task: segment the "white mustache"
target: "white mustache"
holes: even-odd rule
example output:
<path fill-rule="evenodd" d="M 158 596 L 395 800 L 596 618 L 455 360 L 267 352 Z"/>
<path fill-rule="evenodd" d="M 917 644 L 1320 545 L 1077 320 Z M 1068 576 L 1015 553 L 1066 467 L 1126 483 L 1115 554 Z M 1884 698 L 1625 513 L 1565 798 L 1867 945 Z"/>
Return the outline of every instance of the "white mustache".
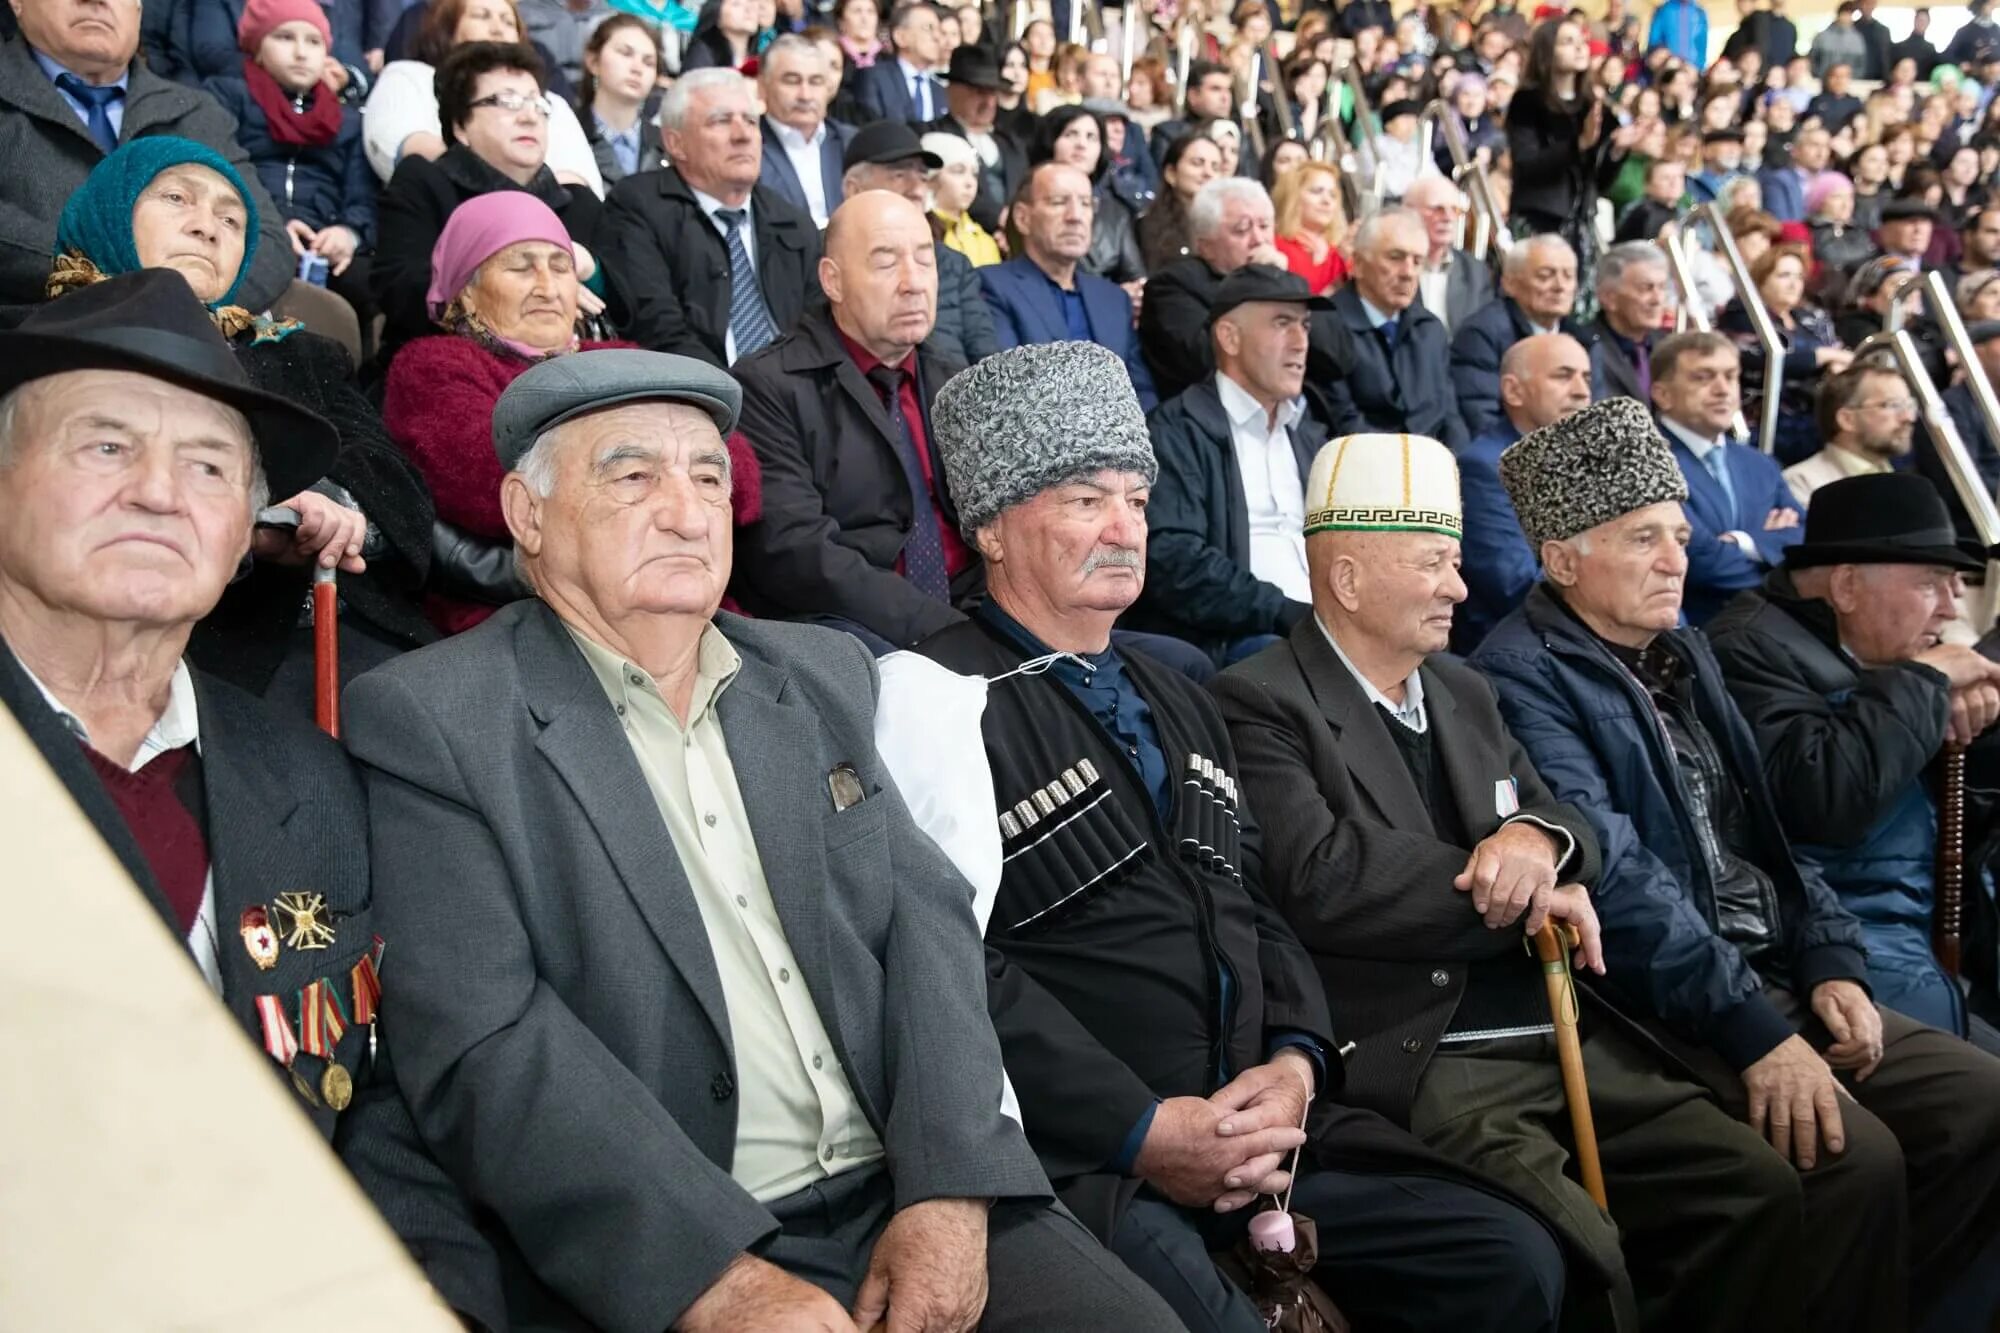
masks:
<path fill-rule="evenodd" d="M 1129 548 L 1110 548 L 1094 552 L 1086 561 L 1081 572 L 1083 576 L 1087 576 L 1102 568 L 1109 567 L 1140 568 L 1143 562 L 1138 552 Z"/>

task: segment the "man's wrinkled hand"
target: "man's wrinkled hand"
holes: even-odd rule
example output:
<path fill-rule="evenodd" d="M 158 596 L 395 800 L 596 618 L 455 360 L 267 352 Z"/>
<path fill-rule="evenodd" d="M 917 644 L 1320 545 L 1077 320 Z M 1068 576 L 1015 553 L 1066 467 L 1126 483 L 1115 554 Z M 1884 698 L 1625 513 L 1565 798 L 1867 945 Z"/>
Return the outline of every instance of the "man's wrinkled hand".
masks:
<path fill-rule="evenodd" d="M 1474 909 L 1481 914 L 1489 930 L 1513 925 L 1531 906 L 1545 905 L 1549 892 L 1556 886 L 1556 844 L 1547 832 L 1528 821 L 1518 820 L 1504 825 L 1474 848 L 1462 872 L 1453 881 L 1455 889 L 1470 893 Z"/>
<path fill-rule="evenodd" d="M 1245 1112 L 1227 1111 L 1205 1098 L 1177 1097 L 1163 1100 L 1155 1110 L 1154 1118 L 1134 1164 L 1134 1171 L 1168 1199 L 1185 1207 L 1212 1207 L 1229 1188 L 1226 1180 L 1250 1163 L 1286 1153 L 1306 1141 L 1296 1122 L 1224 1135 L 1219 1129 L 1224 1120 L 1239 1120 Z"/>
<path fill-rule="evenodd" d="M 834 1298 L 824 1291 L 755 1256 L 744 1254 L 735 1259 L 686 1311 L 674 1326 L 676 1333 L 735 1333 L 748 1329 L 769 1330 L 773 1333 L 854 1333 L 854 1323 Z"/>
<path fill-rule="evenodd" d="M 1546 919 L 1572 928 L 1577 932 L 1578 942 L 1572 961 L 1575 967 L 1588 969 L 1600 976 L 1606 974 L 1603 958 L 1601 925 L 1588 892 L 1582 885 L 1573 883 L 1559 886 L 1549 894 Z M 1524 928 L 1529 935 L 1537 934 L 1541 924 L 1535 923 Z"/>
<path fill-rule="evenodd" d="M 1835 1040 L 1823 1058 L 1831 1068 L 1856 1071 L 1856 1082 L 1865 1081 L 1876 1069 L 1883 1055 L 1883 1031 L 1880 1012 L 1865 991 L 1853 980 L 1830 980 L 1815 986 L 1812 997 L 1812 1009 Z"/>
<path fill-rule="evenodd" d="M 1793 1159 L 1801 1171 L 1815 1166 L 1822 1145 L 1835 1155 L 1845 1150 L 1844 1129 L 1838 1103 L 1837 1084 L 1828 1065 L 1802 1036 L 1792 1035 L 1743 1072 L 1751 1128 L 1764 1135 L 1781 1156 Z"/>
<path fill-rule="evenodd" d="M 877 1241 L 856 1299 L 853 1321 L 860 1333 L 883 1327 L 893 1333 L 964 1333 L 977 1325 L 988 1296 L 987 1243 L 989 1201 L 982 1199 L 934 1199 L 909 1205 L 895 1214 Z"/>
<path fill-rule="evenodd" d="M 253 539 L 252 554 L 259 559 L 287 565 L 315 565 L 352 574 L 365 573 L 367 566 L 361 555 L 368 525 L 365 515 L 314 491 L 305 491 L 279 503 L 298 512 L 301 518 L 297 529 L 258 528 Z"/>
<path fill-rule="evenodd" d="M 1246 1070 L 1207 1099 L 1224 1113 L 1216 1132 L 1226 1138 L 1237 1138 L 1281 1126 L 1301 1127 L 1314 1089 L 1315 1067 L 1309 1057 L 1297 1049 L 1281 1049 L 1268 1063 Z M 1291 1151 L 1283 1148 L 1245 1161 L 1224 1177 L 1225 1190 L 1211 1206 L 1218 1212 L 1228 1212 L 1248 1204 L 1261 1194 L 1280 1194 L 1291 1181 L 1285 1166 Z"/>

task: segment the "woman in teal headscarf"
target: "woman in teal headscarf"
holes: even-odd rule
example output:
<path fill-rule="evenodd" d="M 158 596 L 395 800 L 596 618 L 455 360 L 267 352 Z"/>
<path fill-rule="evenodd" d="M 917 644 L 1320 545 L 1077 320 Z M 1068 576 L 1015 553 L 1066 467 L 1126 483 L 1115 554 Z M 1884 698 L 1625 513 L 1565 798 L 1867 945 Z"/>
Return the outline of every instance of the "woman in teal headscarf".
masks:
<path fill-rule="evenodd" d="M 342 447 L 327 478 L 305 493 L 277 502 L 302 514 L 296 533 L 260 528 L 252 549 L 257 561 L 195 632 L 188 649 L 198 665 L 255 693 L 288 700 L 311 715 L 311 630 L 298 624 L 308 565 L 340 565 L 342 674 L 350 675 L 435 637 L 415 598 L 429 570 L 434 505 L 421 477 L 388 438 L 378 413 L 352 382 L 353 368 L 343 345 L 287 321 L 275 321 L 232 304 L 257 249 L 260 220 L 254 198 L 234 168 L 215 151 L 187 139 L 159 136 L 134 139 L 103 159 L 69 200 L 60 218 L 48 297 L 144 267 L 178 271 L 213 314 L 253 384 L 311 408 L 338 428 Z"/>

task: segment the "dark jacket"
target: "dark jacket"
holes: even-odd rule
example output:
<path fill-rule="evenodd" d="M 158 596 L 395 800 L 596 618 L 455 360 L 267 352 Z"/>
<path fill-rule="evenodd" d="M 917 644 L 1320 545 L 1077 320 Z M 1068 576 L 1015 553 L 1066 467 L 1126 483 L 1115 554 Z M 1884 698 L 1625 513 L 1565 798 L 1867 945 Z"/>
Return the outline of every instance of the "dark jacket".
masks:
<path fill-rule="evenodd" d="M 1000 215 L 1011 203 L 1014 193 L 1026 179 L 1028 168 L 1026 149 L 1015 135 L 996 125 L 992 137 L 998 150 L 999 162 L 991 167 L 981 161 L 979 191 L 968 211 L 984 229 L 997 235 L 1001 230 Z M 971 136 L 959 121 L 947 112 L 921 128 L 926 133 L 936 132 L 954 134 L 971 142 Z"/>
<path fill-rule="evenodd" d="M 589 105 L 577 108 L 577 116 L 607 190 L 625 176 L 612 146 L 602 133 L 595 115 Z M 643 114 L 638 124 L 640 135 L 637 171 L 631 174 L 657 170 L 666 165 L 662 149 L 660 132 L 650 115 Z"/>
<path fill-rule="evenodd" d="M 1451 639 L 1453 651 L 1468 655 L 1496 624 L 1519 605 L 1540 574 L 1538 554 L 1530 546 L 1499 473 L 1499 456 L 1522 436 L 1504 412 L 1457 453 L 1463 520 L 1461 575 L 1467 587 L 1467 598 L 1454 612 Z"/>
<path fill-rule="evenodd" d="M 1456 452 L 1469 438 L 1458 408 L 1450 368 L 1450 338 L 1441 320 L 1415 300 L 1398 317 L 1399 332 L 1392 352 L 1371 323 L 1355 287 L 1346 285 L 1333 292 L 1334 309 L 1314 321 L 1344 325 L 1353 351 L 1349 374 L 1327 386 L 1334 435 L 1369 432 L 1410 433 L 1437 439 Z"/>
<path fill-rule="evenodd" d="M 738 363 L 734 371 L 745 392 L 739 427 L 756 451 L 763 477 L 763 519 L 738 532 L 733 591 L 753 615 L 787 617 L 830 615 L 852 620 L 900 646 L 909 646 L 962 617 L 952 606 L 926 596 L 894 570 L 913 523 L 913 503 L 881 400 L 844 349 L 830 313 L 823 306 L 806 315 L 792 334 Z M 961 365 L 944 360 L 927 344 L 917 352 L 922 390 L 930 401 Z M 941 512 L 955 526 L 957 521 L 931 431 L 926 431 Z M 962 602 L 984 588 L 983 570 L 976 560 L 953 581 L 953 602 Z"/>
<path fill-rule="evenodd" d="M 1742 592 L 1706 629 L 1731 694 L 1755 732 L 1775 808 L 1801 859 L 1815 865 L 1859 922 L 1866 942 L 1868 981 L 1877 1002 L 1962 1037 L 1967 1029 L 1965 1000 L 1938 965 L 1931 946 L 1938 829 L 1926 774 L 1945 737 L 1950 707 L 1949 685 L 1942 673 L 1915 661 L 1864 669 L 1840 646 L 1837 621 L 1828 603 L 1799 596 L 1788 573 L 1776 570 L 1761 588 Z M 1974 886 L 1965 895 L 1977 914 L 1987 895 Z M 1980 866 L 1981 857 L 1967 856 L 1968 867 Z"/>
<path fill-rule="evenodd" d="M 273 993 L 293 998 L 314 979 L 331 978 L 348 1006 L 352 969 L 369 950 L 378 925 L 371 891 L 367 815 L 360 784 L 340 747 L 306 722 L 282 715 L 237 689 L 195 671 L 202 785 L 215 905 L 222 1004 L 265 1061 L 256 996 Z M 420 1140 L 385 1051 L 370 1060 L 371 1031 L 351 1022 L 332 1057 L 352 1077 L 354 1099 L 344 1112 L 308 1105 L 294 1093 L 273 1061 L 270 1076 L 337 1154 L 449 1304 L 491 1329 L 506 1327 L 496 1255 L 476 1229 L 469 1206 Z M 179 925 L 138 844 L 77 741 L 5 644 L 0 641 L 0 705 L 14 717 L 132 881 L 134 892 L 177 938 Z M 269 906 L 275 894 L 296 890 L 322 893 L 333 914 L 335 941 L 323 951 L 283 948 L 273 969 L 261 972 L 238 939 L 238 925 L 246 908 Z M 398 972 L 391 938 L 383 956 L 383 1015 L 398 1013 Z M 326 1061 L 301 1053 L 294 1066 L 308 1086 L 318 1088 Z"/>
<path fill-rule="evenodd" d="M 918 107 L 913 103 L 903 70 L 894 52 L 885 50 L 875 63 L 851 74 L 852 90 L 856 101 L 868 114 L 870 120 L 895 120 L 916 126 L 922 123 Z M 929 71 L 932 87 L 932 120 L 946 112 L 945 86 L 940 70 Z"/>
<path fill-rule="evenodd" d="M 405 154 L 379 199 L 380 236 L 369 272 L 370 291 L 385 319 L 379 362 L 385 366 L 395 350 L 411 339 L 437 331 L 425 305 L 432 274 L 432 252 L 441 231 L 455 209 L 466 200 L 501 189 L 523 189 L 461 144 L 454 144 L 435 161 Z M 590 189 L 561 185 L 546 166 L 525 190 L 551 206 L 573 242 L 586 246 L 601 265 L 605 262 L 597 239 L 601 205 Z"/>
<path fill-rule="evenodd" d="M 1809 227 L 1814 257 L 1827 269 L 1840 271 L 1838 281 L 1844 287 L 1847 277 L 1875 254 L 1876 249 L 1867 227 L 1851 224 L 1837 224 L 1822 221 L 1811 223 Z"/>
<path fill-rule="evenodd" d="M 1445 309 L 1431 311 L 1445 323 L 1448 337 L 1476 312 L 1491 303 L 1498 295 L 1492 267 L 1463 250 L 1453 250 L 1451 254 L 1446 275 Z"/>
<path fill-rule="evenodd" d="M 1691 493 L 1684 506 L 1691 531 L 1684 591 L 1684 612 L 1690 624 L 1703 625 L 1737 593 L 1760 583 L 1766 571 L 1780 563 L 1785 550 L 1802 539 L 1804 513 L 1774 460 L 1752 447 L 1727 440 L 1721 447 L 1734 487 L 1735 505 L 1711 472 L 1674 433 L 1662 426 Z M 1781 507 L 1798 513 L 1800 522 L 1786 529 L 1766 529 L 1768 513 Z M 1758 553 L 1753 560 L 1728 533 L 1739 531 L 1748 535 Z"/>
<path fill-rule="evenodd" d="M 760 118 L 762 157 L 759 184 L 781 197 L 799 211 L 810 214 L 805 189 L 768 115 Z M 855 131 L 854 127 L 829 118 L 823 123 L 826 133 L 819 146 L 819 164 L 826 207 L 829 214 L 838 207 L 843 198 L 844 152 Z"/>
<path fill-rule="evenodd" d="M 1147 510 L 1147 572 L 1141 600 L 1121 622 L 1128 628 L 1156 631 L 1189 641 L 1218 658 L 1229 643 L 1249 636 L 1281 633 L 1310 612 L 1310 604 L 1293 601 L 1251 572 L 1249 517 L 1230 423 L 1212 375 L 1150 413 L 1148 426 L 1159 467 Z M 1302 488 L 1327 433 L 1309 414 L 1300 417 L 1288 431 Z"/>
<path fill-rule="evenodd" d="M 1149 279 L 1141 307 L 1138 333 L 1141 352 L 1161 400 L 1173 397 L 1214 373 L 1213 352 L 1208 331 L 1208 308 L 1225 275 L 1201 258 L 1191 255 L 1162 267 Z M 1305 382 L 1308 399 L 1323 424 L 1334 421 L 1326 398 L 1331 385 L 1349 373 L 1355 355 L 1349 333 L 1336 318 L 1324 315 L 1312 320 Z"/>
<path fill-rule="evenodd" d="M 1634 361 L 1621 344 L 1619 336 L 1612 330 L 1602 314 L 1577 333 L 1589 352 L 1592 367 L 1593 401 L 1610 397 L 1630 397 L 1650 406 L 1650 396 L 1642 390 Z M 1649 346 L 1656 340 L 1656 335 L 1648 334 L 1645 339 Z"/>
<path fill-rule="evenodd" d="M 995 330 L 1001 349 L 1066 340 L 1070 337 L 1064 316 L 1061 298 L 1051 280 L 1026 254 L 977 270 L 985 299 L 993 315 Z M 1117 354 L 1125 364 L 1142 409 L 1151 410 L 1157 403 L 1154 383 L 1141 356 L 1138 337 L 1134 330 L 1130 298 L 1115 283 L 1077 268 L 1073 276 L 1094 341 Z"/>
<path fill-rule="evenodd" d="M 1118 284 L 1144 280 L 1147 271 L 1138 236 L 1137 216 L 1133 207 L 1101 176 L 1096 188 L 1091 244 L 1079 266 L 1084 270 Z"/>
<path fill-rule="evenodd" d="M 1535 328 L 1514 298 L 1502 295 L 1464 319 L 1453 331 L 1450 356 L 1451 380 L 1456 391 L 1458 407 L 1468 433 L 1473 437 L 1502 422 L 1504 415 L 1500 401 L 1500 363 L 1508 348 L 1518 341 L 1534 335 Z M 1572 320 L 1564 316 L 1558 330 L 1577 338 L 1581 332 Z"/>
<path fill-rule="evenodd" d="M 732 277 L 726 243 L 677 171 L 669 167 L 626 178 L 613 187 L 605 204 L 601 243 L 596 252 L 626 313 L 620 327 L 627 337 L 649 349 L 693 356 L 725 367 Z M 752 189 L 749 205 L 754 236 L 754 261 L 766 302 L 779 334 L 789 331 L 818 296 L 817 262 L 821 254 L 821 236 L 811 217 L 760 185 Z"/>
<path fill-rule="evenodd" d="M 1592 212 L 1598 193 L 1609 186 L 1623 159 L 1611 156 L 1610 146 L 1616 125 L 1608 112 L 1597 144 L 1587 150 L 1578 149 L 1588 108 L 1553 109 L 1535 89 L 1525 89 L 1508 105 L 1507 144 L 1514 171 L 1513 216 L 1529 221 L 1536 230 L 1564 230 L 1557 224 Z"/>
<path fill-rule="evenodd" d="M 1658 1017 L 1741 1071 L 1796 1031 L 1762 992 L 1765 980 L 1719 931 L 1713 881 L 1699 844 L 1677 763 L 1646 687 L 1542 583 L 1486 639 L 1472 659 L 1497 689 L 1503 717 L 1556 797 L 1586 813 L 1604 858 L 1595 901 L 1603 929 L 1607 987 L 1637 1014 Z M 1741 789 L 1758 852 L 1750 858 L 1773 882 L 1782 918 L 1773 924 L 1797 994 L 1805 998 L 1821 980 L 1864 978 L 1861 928 L 1813 868 L 1797 865 L 1765 782 L 1752 733 L 1728 694 L 1708 641 L 1695 631 L 1676 630 L 1655 641 L 1693 672 L 1696 711 Z"/>
<path fill-rule="evenodd" d="M 31 304 L 43 301 L 58 219 L 68 199 L 105 155 L 78 117 L 35 60 L 25 40 L 17 35 L 0 43 L 0 205 L 0 303 Z M 207 93 L 162 79 L 136 62 L 130 71 L 120 143 L 151 135 L 178 135 L 213 147 L 243 173 L 260 218 L 258 254 L 242 278 L 236 302 L 249 310 L 263 311 L 284 292 L 296 269 L 283 217 L 257 178 L 248 156 L 234 139 L 234 121 Z"/>
<path fill-rule="evenodd" d="M 342 345 L 306 330 L 278 340 L 238 344 L 238 359 L 254 385 L 309 408 L 336 426 L 341 445 L 326 479 L 347 492 L 376 533 L 363 574 L 341 574 L 337 582 L 343 622 L 360 621 L 378 638 L 403 650 L 420 646 L 436 638 L 418 602 L 429 569 L 434 506 L 422 476 L 389 437 L 380 416 L 352 381 L 353 368 Z M 230 585 L 217 607 L 198 624 L 188 646 L 188 656 L 203 668 L 252 693 L 263 694 L 287 654 L 307 590 L 310 571 L 261 563 Z"/>
<path fill-rule="evenodd" d="M 237 120 L 236 141 L 250 157 L 261 182 L 287 220 L 301 220 L 316 230 L 337 224 L 349 227 L 360 239 L 360 250 L 367 251 L 375 246 L 377 182 L 366 157 L 361 131 L 361 113 L 355 108 L 344 108 L 340 131 L 329 145 L 302 147 L 280 144 L 272 136 L 267 115 L 251 95 L 240 74 L 208 78 L 202 87 Z"/>
<path fill-rule="evenodd" d="M 945 359 L 971 365 L 1002 349 L 993 314 L 985 299 L 980 270 L 965 256 L 940 242 L 934 246 L 937 281 L 936 315 L 930 343 Z"/>
<path fill-rule="evenodd" d="M 2000 448 L 1990 435 L 1969 385 L 1960 382 L 1944 390 L 1941 396 L 1961 442 L 1988 493 L 2000 492 Z M 1976 531 L 1926 424 L 1920 421 L 1913 437 L 1912 464 L 1916 471 L 1930 479 L 1945 501 L 1961 539 L 1977 539 Z"/>
<path fill-rule="evenodd" d="M 1917 80 L 1927 83 L 1938 64 L 1942 63 L 1941 54 L 1925 35 L 1913 35 L 1892 45 L 1890 52 L 1890 68 L 1904 59 L 1912 59 L 1917 65 Z"/>
<path fill-rule="evenodd" d="M 1237 752 L 1246 802 L 1262 830 L 1264 890 L 1312 956 L 1355 1051 L 1348 1059 L 1348 1099 L 1404 1125 L 1422 1075 L 1467 991 L 1471 970 L 1537 987 L 1516 933 L 1490 930 L 1453 884 L 1475 845 L 1515 818 L 1531 822 L 1571 849 L 1559 868 L 1562 882 L 1595 883 L 1599 869 L 1596 843 L 1584 814 L 1554 798 L 1503 723 L 1490 684 L 1454 657 L 1435 655 L 1421 667 L 1429 732 L 1456 807 L 1445 821 L 1429 808 L 1384 721 L 1314 619 L 1294 625 L 1287 639 L 1224 671 L 1212 684 Z M 1501 789 L 1519 804 L 1516 812 L 1501 808 Z M 1456 827 L 1464 845 L 1440 829 Z"/>
<path fill-rule="evenodd" d="M 1635 240 L 1656 240 L 1665 225 L 1675 222 L 1680 216 L 1679 208 L 1647 197 L 1643 197 L 1633 203 L 1620 220 L 1614 236 L 1614 242 L 1619 243 Z"/>

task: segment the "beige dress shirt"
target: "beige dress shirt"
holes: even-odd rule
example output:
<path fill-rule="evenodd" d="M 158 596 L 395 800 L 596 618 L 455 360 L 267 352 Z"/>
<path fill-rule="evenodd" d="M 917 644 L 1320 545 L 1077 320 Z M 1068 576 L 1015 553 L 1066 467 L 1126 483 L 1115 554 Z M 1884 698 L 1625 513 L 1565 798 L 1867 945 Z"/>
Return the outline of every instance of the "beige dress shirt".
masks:
<path fill-rule="evenodd" d="M 1811 495 L 1820 487 L 1842 478 L 1891 471 L 1890 466 L 1828 444 L 1817 453 L 1785 469 L 1782 475 L 1801 506 L 1809 506 Z"/>
<path fill-rule="evenodd" d="M 740 666 L 740 657 L 712 624 L 700 640 L 697 676 L 684 728 L 647 672 L 572 629 L 571 633 L 613 705 L 670 835 L 702 916 L 724 994 L 738 1089 L 738 1128 L 731 1174 L 753 1197 L 764 1203 L 882 1157 L 884 1151 L 843 1070 L 781 925 L 733 770 L 715 703 Z"/>

